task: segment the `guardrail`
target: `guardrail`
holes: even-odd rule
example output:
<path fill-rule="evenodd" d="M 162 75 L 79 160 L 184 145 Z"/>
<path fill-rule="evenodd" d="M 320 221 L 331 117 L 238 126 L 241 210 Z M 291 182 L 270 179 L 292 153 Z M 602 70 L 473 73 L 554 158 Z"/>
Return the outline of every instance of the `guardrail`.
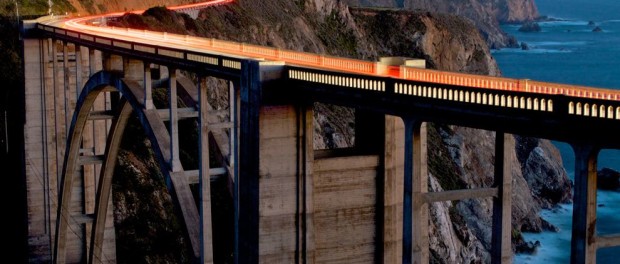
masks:
<path fill-rule="evenodd" d="M 328 70 L 310 69 L 299 67 L 287 67 L 287 77 L 292 80 L 353 89 L 369 90 L 383 93 L 455 102 L 527 111 L 553 113 L 564 116 L 577 116 L 620 120 L 620 101 L 603 98 L 587 98 L 559 93 L 561 91 L 571 94 L 579 94 L 580 90 L 575 90 L 573 86 L 551 86 L 555 89 L 562 89 L 564 90 L 542 92 L 528 92 L 518 89 L 479 89 L 478 87 L 458 84 L 459 81 L 472 81 L 463 79 L 446 80 L 444 85 L 441 81 L 427 82 L 391 78 L 389 82 L 383 77 L 379 77 L 342 73 L 335 73 Z M 594 97 L 603 97 L 605 90 L 601 89 L 595 89 L 589 92 Z M 538 82 L 534 82 L 533 90 L 550 88 Z M 488 81 L 491 85 L 495 78 L 491 78 L 480 82 Z M 504 86 L 509 88 L 511 83 L 507 82 Z M 464 77 L 470 77 L 463 73 Z M 498 78 L 503 79 L 511 80 L 506 78 Z"/>
<path fill-rule="evenodd" d="M 47 25 L 37 24 L 37 28 L 55 36 L 71 40 L 84 44 L 90 44 L 95 46 L 99 46 L 103 45 L 112 48 L 137 52 L 137 54 L 142 54 L 159 55 L 166 58 L 189 61 L 227 68 L 230 70 L 241 70 L 241 58 L 230 57 L 186 50 L 136 42 L 119 39 L 100 36 L 93 34 L 64 29 Z M 145 35 L 158 35 L 163 38 L 164 33 L 148 32 L 141 32 Z M 137 32 L 130 29 L 128 32 Z"/>

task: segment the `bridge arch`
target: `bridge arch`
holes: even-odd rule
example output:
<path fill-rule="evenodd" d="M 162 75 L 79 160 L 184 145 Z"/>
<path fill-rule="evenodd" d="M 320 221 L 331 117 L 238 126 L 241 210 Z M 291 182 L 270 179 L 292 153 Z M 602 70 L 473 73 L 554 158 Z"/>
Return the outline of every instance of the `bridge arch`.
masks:
<path fill-rule="evenodd" d="M 63 166 L 58 206 L 54 250 L 54 263 L 65 263 L 67 256 L 67 233 L 71 216 L 70 208 L 73 194 L 73 182 L 77 172 L 80 147 L 85 126 L 92 112 L 94 102 L 97 97 L 104 92 L 117 91 L 120 95 L 120 102 L 118 107 L 114 112 L 114 116 L 108 137 L 100 176 L 97 184 L 95 210 L 92 227 L 92 234 L 90 238 L 90 246 L 87 250 L 88 258 L 90 263 L 102 258 L 103 239 L 109 198 L 111 191 L 112 178 L 120 144 L 126 125 L 131 113 L 135 113 L 152 145 L 152 148 L 170 193 L 178 208 L 177 193 L 171 175 L 171 168 L 167 161 L 166 142 L 159 142 L 157 133 L 165 132 L 165 126 L 151 123 L 139 97 L 144 96 L 142 86 L 135 81 L 123 78 L 122 73 L 101 71 L 91 76 L 85 85 L 76 104 L 75 111 L 71 123 Z M 190 234 L 189 236 L 195 255 L 198 246 Z M 191 228 L 188 224 L 188 219 L 185 219 L 185 229 Z M 193 214 L 197 214 L 197 208 L 193 208 L 196 212 Z M 182 217 L 187 218 L 186 212 Z"/>

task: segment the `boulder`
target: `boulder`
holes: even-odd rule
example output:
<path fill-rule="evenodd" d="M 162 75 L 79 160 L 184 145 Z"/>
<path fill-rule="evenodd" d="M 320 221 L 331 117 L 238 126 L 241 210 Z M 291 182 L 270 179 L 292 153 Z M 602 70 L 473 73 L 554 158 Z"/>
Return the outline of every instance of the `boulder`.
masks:
<path fill-rule="evenodd" d="M 527 22 L 523 24 L 522 25 L 518 30 L 522 32 L 540 32 L 541 30 L 541 28 L 539 24 L 535 22 Z"/>
<path fill-rule="evenodd" d="M 598 26 L 596 27 L 591 31 L 596 32 L 602 32 L 603 31 L 602 28 L 601 28 Z"/>
<path fill-rule="evenodd" d="M 598 189 L 605 190 L 615 190 L 620 191 L 620 172 L 614 170 L 609 168 L 604 168 L 598 171 L 597 180 L 597 185 Z"/>
<path fill-rule="evenodd" d="M 524 42 L 521 42 L 520 46 L 522 50 L 530 50 L 530 48 L 528 44 Z"/>

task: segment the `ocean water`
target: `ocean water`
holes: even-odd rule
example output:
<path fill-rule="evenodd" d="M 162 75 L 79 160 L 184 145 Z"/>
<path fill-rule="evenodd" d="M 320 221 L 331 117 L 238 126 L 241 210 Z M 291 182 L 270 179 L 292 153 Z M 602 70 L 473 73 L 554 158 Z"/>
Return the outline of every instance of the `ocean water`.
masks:
<path fill-rule="evenodd" d="M 540 23 L 542 32 L 518 32 L 519 25 L 502 25 L 505 31 L 517 37 L 518 41 L 527 43 L 531 50 L 505 49 L 492 51 L 504 76 L 509 77 L 616 89 L 620 89 L 620 0 L 535 0 L 541 14 L 558 20 Z M 544 232 L 539 234 L 525 233 L 524 237 L 528 240 L 541 242 L 541 246 L 535 255 L 517 255 L 514 259 L 515 263 L 569 263 L 572 211 L 572 204 L 566 204 L 552 210 L 544 210 L 540 215 L 545 219 L 560 228 L 560 233 Z M 620 192 L 597 191 L 597 233 L 602 234 L 620 233 Z M 620 171 L 620 150 L 603 150 L 599 155 L 599 168 L 607 167 Z M 564 165 L 569 177 L 573 178 L 574 164 L 574 155 L 570 146 L 561 142 L 554 142 L 561 152 Z M 620 263 L 620 247 L 597 250 L 597 263 Z M 587 24 L 591 21 L 604 31 L 592 32 L 593 27 Z"/>

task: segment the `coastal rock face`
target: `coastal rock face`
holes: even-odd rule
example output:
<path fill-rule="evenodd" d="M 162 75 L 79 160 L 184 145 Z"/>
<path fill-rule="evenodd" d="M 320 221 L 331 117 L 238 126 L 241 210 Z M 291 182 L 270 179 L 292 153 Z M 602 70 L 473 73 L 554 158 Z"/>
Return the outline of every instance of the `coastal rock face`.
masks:
<path fill-rule="evenodd" d="M 540 140 L 516 136 L 517 142 L 516 146 L 517 152 L 517 158 L 521 166 L 524 178 L 527 182 L 538 204 L 544 208 L 548 209 L 559 203 L 567 203 L 572 201 L 572 193 L 566 190 L 571 190 L 571 183 L 562 167 L 561 156 L 558 150 L 548 140 Z"/>
<path fill-rule="evenodd" d="M 192 0 L 148 0 L 132 1 L 110 0 L 91 0 L 87 1 L 81 0 L 67 0 L 75 9 L 75 12 L 79 14 L 96 14 L 109 12 L 113 12 L 137 10 L 143 10 L 155 6 L 164 6 L 171 5 L 169 6 L 187 4 L 197 2 Z"/>
<path fill-rule="evenodd" d="M 458 72 L 465 72 L 486 75 L 499 76 L 500 72 L 498 67 L 483 39 L 474 25 L 468 21 L 456 16 L 444 14 L 436 14 L 425 12 L 401 11 L 378 11 L 370 9 L 352 9 L 352 13 L 361 36 L 376 48 L 376 54 L 383 56 L 404 56 L 418 58 L 424 58 L 427 62 L 427 67 L 437 69 Z"/>
<path fill-rule="evenodd" d="M 506 23 L 517 23 L 527 21 L 532 21 L 538 18 L 539 16 L 538 10 L 533 0 L 503 0 L 499 1 L 497 10 L 497 18 L 499 22 Z"/>
<path fill-rule="evenodd" d="M 149 18 L 148 28 L 168 28 L 181 31 L 169 21 L 186 26 L 183 33 L 317 53 L 371 60 L 384 56 L 401 56 L 426 59 L 429 68 L 487 75 L 500 75 L 499 70 L 480 32 L 472 22 L 452 15 L 409 11 L 359 9 L 351 10 L 340 1 L 330 0 L 285 1 L 281 0 L 256 1 L 247 0 L 202 11 L 198 21 L 191 22 L 184 16 L 164 12 L 158 14 L 167 18 Z M 520 231 L 539 231 L 553 228 L 537 215 L 541 208 L 547 208 L 570 199 L 570 184 L 562 167 L 559 155 L 548 141 L 516 137 L 515 159 L 508 161 L 512 168 L 513 186 L 513 211 L 512 215 L 514 248 L 524 244 Z M 437 124 L 429 124 L 429 191 L 485 187 L 493 185 L 495 132 Z M 472 199 L 452 202 L 435 203 L 430 206 L 430 249 L 432 263 L 488 263 L 490 258 L 492 199 Z M 351 146 L 354 138 L 354 110 L 317 103 L 315 107 L 315 148 L 335 148 Z M 122 20 L 118 23 L 130 23 Z"/>
<path fill-rule="evenodd" d="M 540 16 L 533 0 L 468 0 L 462 1 L 440 0 L 412 0 L 390 1 L 380 1 L 376 2 L 360 0 L 348 0 L 349 5 L 360 6 L 379 7 L 383 6 L 390 7 L 400 7 L 412 10 L 424 10 L 436 13 L 443 13 L 461 16 L 468 18 L 479 28 L 488 44 L 491 48 L 513 47 L 517 46 L 516 40 L 502 31 L 499 26 L 499 23 L 516 23 L 534 20 Z"/>
<path fill-rule="evenodd" d="M 518 30 L 522 32 L 540 32 L 541 30 L 541 28 L 539 24 L 535 22 L 527 22 L 523 24 Z"/>

